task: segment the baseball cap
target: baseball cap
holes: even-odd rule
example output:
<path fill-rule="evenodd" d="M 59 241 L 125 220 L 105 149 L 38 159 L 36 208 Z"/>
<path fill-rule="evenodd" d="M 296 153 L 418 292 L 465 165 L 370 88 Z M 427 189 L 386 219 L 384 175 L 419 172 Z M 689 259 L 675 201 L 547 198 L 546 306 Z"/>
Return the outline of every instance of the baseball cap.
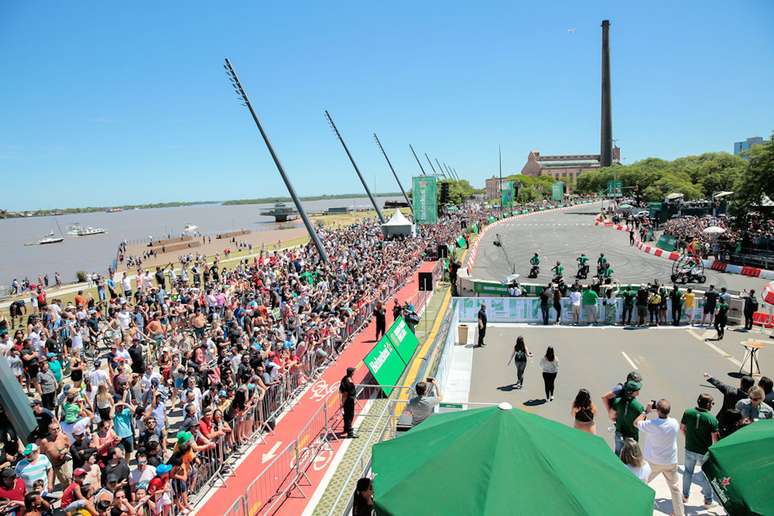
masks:
<path fill-rule="evenodd" d="M 73 472 L 73 476 L 75 477 L 84 476 L 88 473 L 87 472 L 85 469 L 81 468 L 76 468 Z"/>
<path fill-rule="evenodd" d="M 39 447 L 35 444 L 33 443 L 29 443 L 24 449 L 22 453 L 25 456 L 29 455 L 39 450 Z"/>
<path fill-rule="evenodd" d="M 168 464 L 159 464 L 161 465 L 157 466 L 156 471 L 157 476 L 159 476 L 170 472 L 172 468 L 172 466 Z"/>
<path fill-rule="evenodd" d="M 641 388 L 641 384 L 638 382 L 631 380 L 626 382 L 624 386 L 624 390 L 627 392 L 632 392 L 639 391 Z"/>
<path fill-rule="evenodd" d="M 177 443 L 181 445 L 184 444 L 190 440 L 193 436 L 190 432 L 184 431 L 183 432 L 179 432 L 177 435 Z"/>

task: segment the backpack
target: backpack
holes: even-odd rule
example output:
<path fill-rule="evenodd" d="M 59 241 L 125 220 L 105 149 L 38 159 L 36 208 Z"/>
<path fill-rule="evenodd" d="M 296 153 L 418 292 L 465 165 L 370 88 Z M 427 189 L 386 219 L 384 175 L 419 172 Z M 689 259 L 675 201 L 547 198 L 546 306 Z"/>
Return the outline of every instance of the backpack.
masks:
<path fill-rule="evenodd" d="M 525 352 L 520 350 L 516 351 L 514 357 L 514 361 L 518 362 L 522 362 L 527 360 L 527 356 Z"/>

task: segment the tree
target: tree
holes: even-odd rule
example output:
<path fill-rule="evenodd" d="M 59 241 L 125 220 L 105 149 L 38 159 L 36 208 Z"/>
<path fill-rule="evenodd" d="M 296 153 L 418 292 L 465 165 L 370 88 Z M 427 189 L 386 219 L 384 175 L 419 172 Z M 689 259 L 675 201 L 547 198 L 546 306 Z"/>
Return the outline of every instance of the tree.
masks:
<path fill-rule="evenodd" d="M 754 211 L 758 212 L 765 218 L 772 218 L 772 213 L 770 209 L 761 209 L 766 196 L 770 200 L 774 200 L 774 133 L 767 143 L 752 148 L 749 152 L 749 160 L 745 169 L 737 178 L 733 200 L 731 207 L 732 214 L 736 215 L 738 224 L 743 228 L 746 223 L 747 215 Z"/>
<path fill-rule="evenodd" d="M 476 192 L 467 180 L 446 180 L 449 184 L 449 202 L 452 204 L 459 205 L 463 204 L 465 200 L 472 197 Z"/>

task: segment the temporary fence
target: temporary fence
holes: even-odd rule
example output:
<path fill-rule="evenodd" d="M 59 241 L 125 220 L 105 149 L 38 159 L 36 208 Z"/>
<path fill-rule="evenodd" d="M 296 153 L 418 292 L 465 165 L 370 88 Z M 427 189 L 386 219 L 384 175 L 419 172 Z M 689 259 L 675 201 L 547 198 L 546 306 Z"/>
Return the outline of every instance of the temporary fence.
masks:
<path fill-rule="evenodd" d="M 232 472 L 234 459 L 240 456 L 246 445 L 261 439 L 264 433 L 272 430 L 277 417 L 295 400 L 303 389 L 315 381 L 324 370 L 337 358 L 346 345 L 370 320 L 377 302 L 385 303 L 417 270 L 410 259 L 406 266 L 393 276 L 386 286 L 374 293 L 370 300 L 355 307 L 338 332 L 300 353 L 298 366 L 282 377 L 233 422 L 231 447 L 223 446 L 225 460 L 214 461 L 215 466 L 204 467 L 191 493 L 206 485 L 211 486 Z M 227 515 L 250 515 L 269 512 L 290 492 L 297 491 L 306 497 L 304 490 L 309 484 L 305 472 L 323 449 L 330 449 L 329 441 L 336 438 L 333 430 L 340 421 L 338 392 L 327 392 L 320 407 L 305 424 L 291 443 L 282 448 L 231 506 Z M 420 292 L 409 301 L 419 315 L 424 309 L 430 293 Z M 440 277 L 443 270 L 440 260 L 432 269 L 434 282 Z"/>

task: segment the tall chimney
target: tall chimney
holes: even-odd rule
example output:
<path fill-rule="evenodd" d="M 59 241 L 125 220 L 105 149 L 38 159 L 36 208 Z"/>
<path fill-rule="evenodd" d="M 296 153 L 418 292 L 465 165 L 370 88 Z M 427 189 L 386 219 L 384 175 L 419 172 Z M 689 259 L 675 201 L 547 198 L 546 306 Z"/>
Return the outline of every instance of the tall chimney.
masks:
<path fill-rule="evenodd" d="M 610 24 L 609 20 L 602 20 L 602 53 L 601 76 L 601 117 L 600 142 L 601 146 L 600 155 L 600 165 L 604 168 L 612 165 L 612 130 L 611 97 L 610 60 L 609 37 L 609 28 Z"/>

